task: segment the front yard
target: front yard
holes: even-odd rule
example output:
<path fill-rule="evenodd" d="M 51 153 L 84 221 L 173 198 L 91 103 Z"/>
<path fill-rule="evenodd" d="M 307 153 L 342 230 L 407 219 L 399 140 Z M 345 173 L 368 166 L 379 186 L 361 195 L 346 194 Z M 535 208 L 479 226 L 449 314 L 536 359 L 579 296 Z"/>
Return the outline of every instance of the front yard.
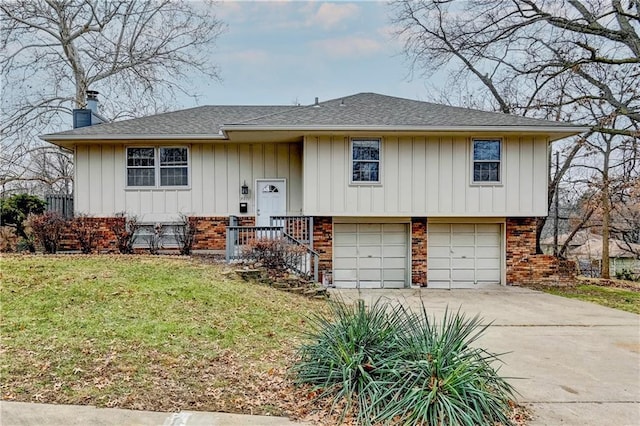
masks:
<path fill-rule="evenodd" d="M 532 287 L 551 294 L 576 299 L 638 314 L 640 314 L 640 283 L 630 281 L 616 280 L 605 280 L 589 278 L 578 278 L 573 285 L 567 286 L 536 286 Z"/>
<path fill-rule="evenodd" d="M 5 400 L 91 405 L 163 411 L 199 410 L 281 415 L 295 415 L 301 400 L 285 374 L 308 313 L 326 310 L 326 303 L 243 282 L 224 272 L 224 267 L 178 257 L 128 256 L 4 256 L 0 259 L 1 353 L 1 397 Z"/>

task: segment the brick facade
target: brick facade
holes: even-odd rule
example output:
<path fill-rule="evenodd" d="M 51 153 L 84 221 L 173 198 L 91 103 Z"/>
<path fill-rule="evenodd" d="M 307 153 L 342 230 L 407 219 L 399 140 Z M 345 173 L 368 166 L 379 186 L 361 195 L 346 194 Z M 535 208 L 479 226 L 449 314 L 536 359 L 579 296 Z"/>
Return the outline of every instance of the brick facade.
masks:
<path fill-rule="evenodd" d="M 221 216 L 216 217 L 200 216 L 189 217 L 189 221 L 195 225 L 197 231 L 194 243 L 193 250 L 226 250 L 226 229 L 229 224 L 229 217 Z M 244 216 L 238 218 L 238 226 L 255 226 L 255 219 L 252 215 L 251 217 Z"/>
<path fill-rule="evenodd" d="M 412 218 L 411 225 L 411 281 L 412 285 L 417 285 L 423 287 L 427 285 L 427 218 Z"/>
<path fill-rule="evenodd" d="M 313 249 L 319 253 L 319 271 L 324 274 L 332 272 L 333 240 L 333 226 L 332 217 L 314 217 L 313 228 Z"/>
<path fill-rule="evenodd" d="M 115 235 L 112 229 L 116 223 L 120 223 L 124 224 L 125 218 L 119 217 L 87 217 L 86 220 L 94 223 L 97 228 L 97 234 L 95 238 L 95 252 L 100 253 L 118 253 L 117 243 Z M 80 250 L 80 245 L 75 236 L 69 229 L 63 235 L 59 247 L 59 251 L 71 250 L 73 251 Z"/>
<path fill-rule="evenodd" d="M 563 261 L 553 256 L 536 253 L 536 218 L 507 218 L 506 225 L 506 277 L 508 285 L 534 284 L 554 282 L 561 283 L 572 279 L 576 272 L 574 263 L 570 261 Z"/>

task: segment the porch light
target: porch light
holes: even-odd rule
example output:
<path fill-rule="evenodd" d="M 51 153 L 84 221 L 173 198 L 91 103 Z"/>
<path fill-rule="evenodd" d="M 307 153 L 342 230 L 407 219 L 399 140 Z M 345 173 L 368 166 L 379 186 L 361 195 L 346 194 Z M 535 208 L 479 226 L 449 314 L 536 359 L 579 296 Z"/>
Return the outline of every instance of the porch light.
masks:
<path fill-rule="evenodd" d="M 246 180 L 241 187 L 241 194 L 244 195 L 248 195 L 249 193 L 249 188 L 246 183 Z"/>

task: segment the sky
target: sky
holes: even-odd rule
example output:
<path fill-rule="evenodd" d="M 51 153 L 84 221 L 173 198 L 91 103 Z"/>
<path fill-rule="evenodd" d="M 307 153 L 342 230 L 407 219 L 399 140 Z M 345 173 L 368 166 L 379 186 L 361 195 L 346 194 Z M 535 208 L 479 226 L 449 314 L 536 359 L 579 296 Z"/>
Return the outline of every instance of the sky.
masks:
<path fill-rule="evenodd" d="M 200 96 L 197 102 L 185 99 L 186 106 L 213 104 L 279 105 L 312 104 L 316 96 L 322 101 L 362 92 L 372 92 L 425 101 L 429 84 L 419 76 L 412 78 L 408 61 L 402 53 L 402 42 L 392 35 L 393 29 L 390 22 L 390 6 L 384 1 L 352 2 L 294 1 L 261 1 L 257 2 L 225 1 L 217 5 L 217 16 L 227 24 L 227 30 L 219 37 L 217 48 L 212 52 L 222 80 L 218 82 L 202 82 L 196 90 Z"/>

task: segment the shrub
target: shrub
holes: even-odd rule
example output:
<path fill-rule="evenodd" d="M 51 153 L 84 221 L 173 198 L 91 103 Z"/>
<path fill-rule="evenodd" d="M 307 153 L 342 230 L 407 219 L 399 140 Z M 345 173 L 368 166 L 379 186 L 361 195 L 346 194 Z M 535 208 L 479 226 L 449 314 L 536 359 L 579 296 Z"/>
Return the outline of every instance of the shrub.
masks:
<path fill-rule="evenodd" d="M 635 281 L 637 280 L 636 275 L 632 270 L 628 269 L 624 269 L 621 271 L 617 271 L 616 274 L 616 278 L 622 280 Z"/>
<path fill-rule="evenodd" d="M 471 346 L 486 329 L 478 316 L 468 319 L 460 312 L 453 314 L 446 312 L 439 325 L 427 313 L 424 307 L 417 314 L 400 306 L 378 302 L 368 309 L 359 300 L 352 308 L 341 302 L 333 302 L 330 314 L 313 317 L 307 343 L 300 347 L 299 358 L 293 368 L 297 383 L 313 385 L 321 397 L 331 397 L 333 408 L 343 406 L 343 415 L 352 409 L 359 424 L 379 423 L 441 425 L 492 425 L 496 422 L 511 424 L 509 417 L 514 390 L 497 372 L 491 364 L 499 360 L 498 356 Z"/>
<path fill-rule="evenodd" d="M 70 221 L 70 228 L 71 232 L 78 241 L 82 253 L 87 254 L 91 253 L 94 249 L 96 244 L 96 240 L 99 234 L 99 224 L 89 216 L 85 215 L 78 215 Z"/>
<path fill-rule="evenodd" d="M 0 252 L 6 253 L 10 252 L 14 252 L 17 250 L 18 240 L 15 229 L 9 226 L 0 226 Z"/>
<path fill-rule="evenodd" d="M 45 213 L 37 215 L 30 214 L 26 222 L 31 228 L 35 237 L 36 241 L 42 245 L 43 249 L 46 253 L 56 253 L 64 230 L 68 224 L 67 220 L 57 212 L 45 212 Z"/>
<path fill-rule="evenodd" d="M 120 253 L 125 254 L 129 254 L 133 253 L 133 246 L 137 237 L 137 231 L 141 226 L 138 221 L 137 216 L 131 216 L 127 217 L 125 212 L 120 212 L 115 215 L 118 220 L 114 221 L 110 228 L 110 229 L 115 235 L 117 247 Z"/>
<path fill-rule="evenodd" d="M 180 250 L 180 254 L 185 255 L 190 255 L 192 251 L 193 246 L 197 232 L 197 220 L 190 220 L 189 217 L 183 214 L 180 214 L 179 217 L 178 229 L 175 235 L 176 241 L 178 243 Z"/>
<path fill-rule="evenodd" d="M 276 275 L 284 272 L 296 263 L 303 261 L 307 250 L 303 247 L 291 244 L 282 238 L 256 238 L 243 247 L 243 257 L 248 260 L 257 264 L 267 269 L 271 275 Z"/>
<path fill-rule="evenodd" d="M 159 250 L 161 249 L 161 242 L 163 237 L 165 233 L 165 229 L 162 223 L 157 223 L 153 226 L 152 233 L 148 236 L 148 240 L 147 240 L 149 252 L 150 254 L 155 255 L 159 254 Z"/>
<path fill-rule="evenodd" d="M 40 214 L 44 212 L 46 207 L 46 202 L 38 197 L 26 194 L 16 194 L 4 199 L 0 199 L 0 222 L 4 225 L 15 226 L 17 236 L 29 241 L 29 237 L 25 230 L 25 221 L 30 214 Z"/>

